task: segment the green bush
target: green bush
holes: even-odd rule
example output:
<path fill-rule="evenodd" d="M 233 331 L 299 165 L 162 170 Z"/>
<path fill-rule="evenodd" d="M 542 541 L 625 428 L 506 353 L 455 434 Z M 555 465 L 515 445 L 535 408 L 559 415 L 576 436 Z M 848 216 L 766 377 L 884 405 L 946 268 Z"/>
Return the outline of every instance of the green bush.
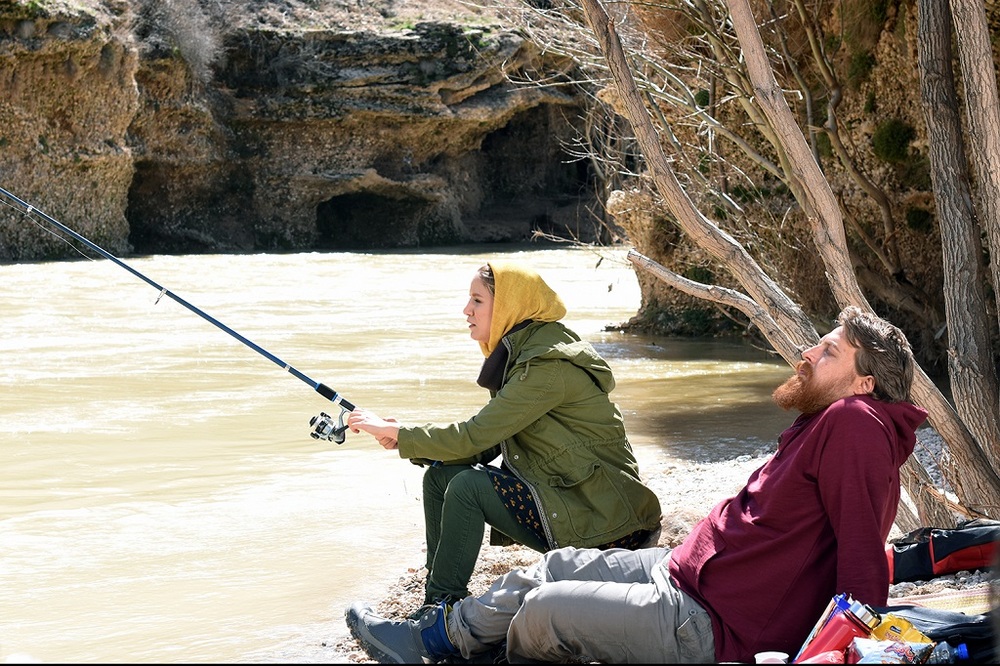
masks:
<path fill-rule="evenodd" d="M 848 67 L 848 82 L 852 87 L 857 88 L 862 82 L 866 80 L 876 64 L 876 60 L 873 54 L 868 50 L 852 53 Z"/>
<path fill-rule="evenodd" d="M 872 145 L 875 155 L 885 161 L 892 163 L 901 163 L 907 159 L 909 152 L 909 145 L 915 135 L 915 129 L 905 122 L 897 118 L 892 118 L 878 125 L 872 137 Z"/>
<path fill-rule="evenodd" d="M 877 99 L 874 91 L 869 91 L 866 97 L 864 107 L 864 111 L 866 114 L 870 114 L 874 113 L 877 109 Z"/>
<path fill-rule="evenodd" d="M 817 132 L 815 136 L 817 149 L 819 156 L 823 158 L 828 158 L 833 156 L 833 152 L 832 143 L 829 136 L 826 132 Z"/>
<path fill-rule="evenodd" d="M 932 191 L 932 185 L 930 163 L 929 158 L 920 152 L 912 155 L 899 165 L 899 177 L 901 184 L 913 189 L 923 191 Z"/>
<path fill-rule="evenodd" d="M 911 207 L 906 210 L 905 215 L 907 227 L 912 230 L 924 233 L 930 233 L 933 229 L 933 214 L 929 211 L 920 207 Z"/>

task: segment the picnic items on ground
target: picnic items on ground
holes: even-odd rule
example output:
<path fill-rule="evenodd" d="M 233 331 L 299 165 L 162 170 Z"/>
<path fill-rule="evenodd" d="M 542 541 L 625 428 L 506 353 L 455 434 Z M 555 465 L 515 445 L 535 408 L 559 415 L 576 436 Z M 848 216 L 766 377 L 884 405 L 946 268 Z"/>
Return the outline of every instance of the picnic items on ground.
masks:
<path fill-rule="evenodd" d="M 872 631 L 873 638 L 880 640 L 907 642 L 928 643 L 933 642 L 910 622 L 911 621 L 890 612 L 880 614 L 879 624 L 874 627 Z"/>
<path fill-rule="evenodd" d="M 796 656 L 793 663 L 809 663 L 810 658 L 831 651 L 846 652 L 855 637 L 870 638 L 873 630 L 882 620 L 866 605 L 851 598 L 845 593 L 834 597 Z"/>
<path fill-rule="evenodd" d="M 796 664 L 837 664 L 889 663 L 904 664 L 953 663 L 972 660 L 972 652 L 965 641 L 977 639 L 978 633 L 962 633 L 962 628 L 968 625 L 981 633 L 990 629 L 988 614 L 974 616 L 925 608 L 914 614 L 912 607 L 888 607 L 876 609 L 851 598 L 850 594 L 842 593 L 833 597 L 792 661 Z"/>
<path fill-rule="evenodd" d="M 873 608 L 879 614 L 891 613 L 908 620 L 920 631 L 932 641 L 938 644 L 945 643 L 949 644 L 953 650 L 956 661 L 961 661 L 962 651 L 958 648 L 963 644 L 968 655 L 968 663 L 982 663 L 989 664 L 1000 663 L 1000 654 L 994 628 L 1000 625 L 1000 606 L 995 605 L 985 612 L 960 611 L 919 605 L 894 605 Z"/>
<path fill-rule="evenodd" d="M 848 650 L 846 663 L 855 664 L 877 663 L 914 664 L 926 663 L 928 656 L 935 647 L 933 643 L 927 642 L 911 642 L 896 640 L 883 640 L 860 638 L 854 638 Z"/>

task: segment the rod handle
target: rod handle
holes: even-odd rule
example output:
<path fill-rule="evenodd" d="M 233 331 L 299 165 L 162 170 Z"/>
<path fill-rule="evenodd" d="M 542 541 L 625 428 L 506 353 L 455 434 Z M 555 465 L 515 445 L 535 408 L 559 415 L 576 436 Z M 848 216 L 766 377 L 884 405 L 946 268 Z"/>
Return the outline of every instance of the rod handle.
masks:
<path fill-rule="evenodd" d="M 333 402 L 340 404 L 346 411 L 352 411 L 356 408 L 352 403 L 340 397 L 338 393 L 334 390 L 322 383 L 319 383 L 315 388 L 316 391 L 325 398 Z"/>

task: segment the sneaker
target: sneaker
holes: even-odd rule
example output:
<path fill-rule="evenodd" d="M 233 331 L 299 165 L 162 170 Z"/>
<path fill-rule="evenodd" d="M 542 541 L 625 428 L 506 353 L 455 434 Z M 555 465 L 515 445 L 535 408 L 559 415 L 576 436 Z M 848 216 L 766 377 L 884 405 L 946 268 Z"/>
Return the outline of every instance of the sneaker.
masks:
<path fill-rule="evenodd" d="M 445 617 L 449 607 L 442 605 L 432 606 L 417 620 L 393 621 L 379 616 L 367 605 L 355 603 L 346 611 L 345 620 L 351 633 L 371 657 L 382 663 L 396 663 L 405 664 L 435 662 L 459 653 L 448 637 L 445 628 Z"/>
<path fill-rule="evenodd" d="M 445 606 L 449 609 L 460 599 L 451 595 L 446 595 L 442 597 L 437 597 L 429 601 L 425 599 L 424 604 L 414 611 L 406 617 L 411 620 L 418 620 L 428 611 L 439 606 Z"/>
<path fill-rule="evenodd" d="M 406 616 L 408 620 L 417 621 L 426 613 L 436 607 L 438 604 L 428 603 L 421 606 L 415 610 L 410 613 Z"/>

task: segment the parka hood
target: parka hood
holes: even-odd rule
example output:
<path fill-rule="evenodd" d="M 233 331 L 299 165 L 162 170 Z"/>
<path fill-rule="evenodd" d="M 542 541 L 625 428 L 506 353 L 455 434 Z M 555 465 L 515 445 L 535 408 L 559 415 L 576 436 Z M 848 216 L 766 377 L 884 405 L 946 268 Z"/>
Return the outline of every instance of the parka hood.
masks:
<path fill-rule="evenodd" d="M 611 369 L 606 360 L 598 354 L 594 347 L 560 322 L 532 322 L 526 328 L 510 335 L 511 345 L 516 351 L 518 363 L 525 362 L 530 363 L 534 359 L 562 359 L 586 371 L 598 387 L 606 393 L 610 393 L 615 387 L 615 380 Z"/>

